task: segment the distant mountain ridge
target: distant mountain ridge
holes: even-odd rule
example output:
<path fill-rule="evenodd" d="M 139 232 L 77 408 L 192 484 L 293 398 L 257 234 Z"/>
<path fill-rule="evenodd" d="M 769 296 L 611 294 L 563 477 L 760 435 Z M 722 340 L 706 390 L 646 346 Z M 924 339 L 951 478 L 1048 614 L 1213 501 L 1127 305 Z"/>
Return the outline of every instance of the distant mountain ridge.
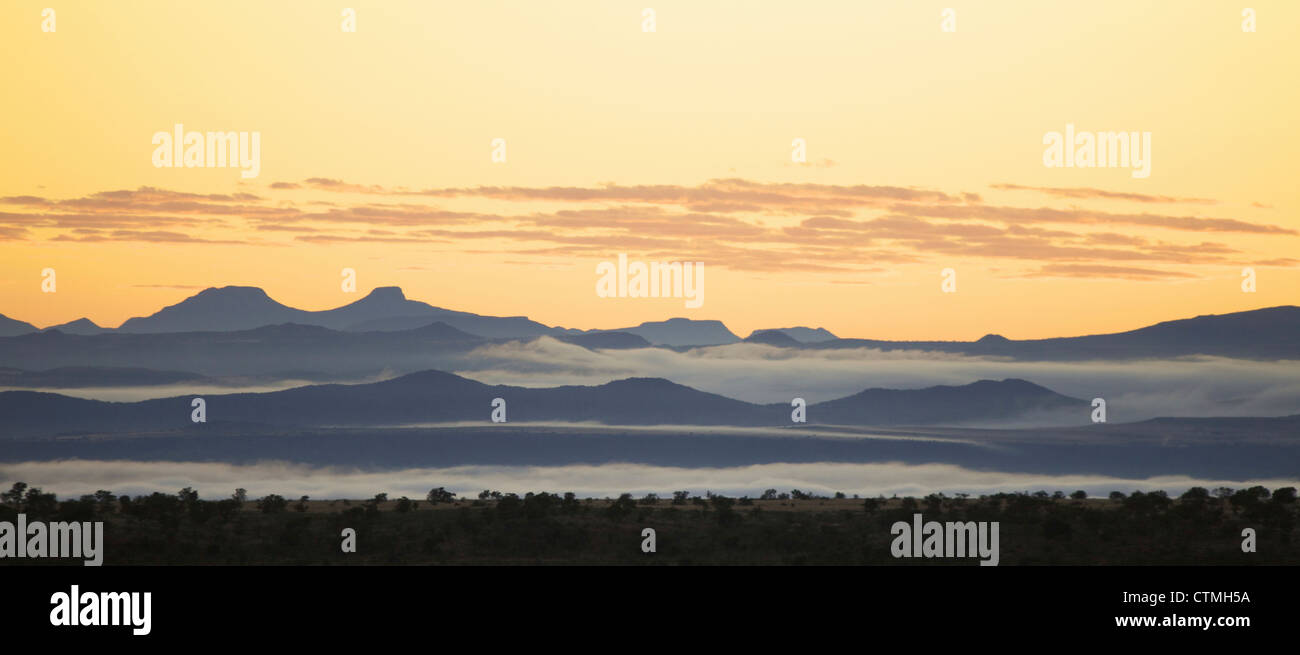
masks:
<path fill-rule="evenodd" d="M 2 315 L 0 315 L 0 337 L 4 337 L 15 336 L 35 332 L 38 330 L 34 325 Z"/>
<path fill-rule="evenodd" d="M 792 327 L 790 328 L 781 328 L 756 330 L 745 340 L 750 340 L 761 333 L 778 332 L 787 336 L 799 343 L 814 343 L 837 340 L 839 337 L 824 328 Z"/>
<path fill-rule="evenodd" d="M 759 330 L 742 340 L 747 343 L 758 343 L 782 347 L 800 347 L 802 343 L 780 330 Z"/>
<path fill-rule="evenodd" d="M 319 326 L 289 323 L 228 332 L 219 331 L 139 334 L 116 332 L 86 336 L 49 330 L 0 339 L 0 367 L 36 371 L 65 367 L 140 368 L 189 372 L 203 376 L 267 376 L 291 379 L 350 379 L 432 368 L 455 368 L 477 347 L 491 342 L 438 321 L 421 327 L 400 332 L 343 332 Z"/>
<path fill-rule="evenodd" d="M 987 335 L 974 342 L 944 341 L 885 341 L 861 339 L 847 339 L 811 344 L 804 347 L 823 349 L 852 348 L 874 348 L 884 350 L 914 350 L 946 352 L 974 356 L 994 356 L 1028 360 L 1144 359 L 1202 355 L 1252 359 L 1300 359 L 1300 307 L 1287 305 L 1218 315 L 1206 315 L 1164 322 L 1120 333 L 1026 340 L 1012 340 L 995 334 Z"/>
<path fill-rule="evenodd" d="M 742 340 L 720 321 L 675 318 L 622 328 L 585 330 L 548 326 L 521 316 L 488 316 L 441 308 L 407 298 L 399 287 L 378 287 L 359 300 L 330 310 L 310 311 L 284 306 L 256 287 L 228 286 L 209 288 L 149 316 L 129 318 L 118 329 L 104 328 L 85 318 L 44 329 L 72 335 L 157 334 L 246 331 L 270 325 L 294 324 L 315 326 L 349 332 L 405 332 L 438 322 L 472 336 L 488 339 L 529 339 L 542 336 L 569 337 L 618 333 L 643 339 L 647 345 L 682 348 L 728 345 Z M 1300 359 L 1300 307 L 1288 305 L 1238 312 L 1173 320 L 1124 332 L 1044 339 L 1014 340 L 992 333 L 974 341 L 895 341 L 837 337 L 825 328 L 796 327 L 756 330 L 743 341 L 787 348 L 917 350 L 1029 360 L 1136 359 L 1204 355 L 1266 360 Z M 30 324 L 0 315 L 0 339 L 42 331 Z M 617 348 L 635 348 L 638 342 L 627 337 L 591 337 L 580 339 L 582 343 L 608 343 Z M 102 365 L 94 362 L 73 362 L 65 365 Z M 19 366 L 2 359 L 0 366 Z"/>
<path fill-rule="evenodd" d="M 982 380 L 961 386 L 941 385 L 918 390 L 868 389 L 851 396 L 815 405 L 817 417 L 823 422 L 837 424 L 919 425 L 987 420 L 998 420 L 1035 414 L 1077 411 L 1083 424 L 1088 421 L 1090 404 L 1082 400 L 1065 396 L 1022 379 L 1012 379 L 999 381 Z"/>
<path fill-rule="evenodd" d="M 351 385 L 314 385 L 266 393 L 204 394 L 208 425 L 219 432 L 224 426 L 316 427 L 333 426 L 387 426 L 424 423 L 471 422 L 488 423 L 494 398 L 505 398 L 509 422 L 594 422 L 615 425 L 676 425 L 793 426 L 789 404 L 758 405 L 691 388 L 660 378 L 627 378 L 600 385 L 533 388 L 486 384 L 441 371 L 423 371 L 380 382 Z M 808 424 L 883 425 L 930 425 L 1013 418 L 1037 412 L 1062 411 L 1077 413 L 1079 424 L 1088 421 L 1088 404 L 1022 380 L 983 381 L 963 386 L 905 390 L 869 389 L 853 396 L 807 406 Z M 110 403 L 30 391 L 0 392 L 0 423 L 6 427 L 4 437 L 26 437 L 185 429 L 198 427 L 190 421 L 192 395 L 127 403 Z"/>
<path fill-rule="evenodd" d="M 69 334 L 85 335 L 100 334 L 110 330 L 99 326 L 92 321 L 86 318 L 81 318 L 70 322 L 45 328 L 41 331 L 46 331 L 57 330 Z"/>
<path fill-rule="evenodd" d="M 721 321 L 691 319 L 678 317 L 662 321 L 648 321 L 634 327 L 620 328 L 613 330 L 599 330 L 591 332 L 620 332 L 640 336 L 651 344 L 676 347 L 722 345 L 739 342 L 740 338 L 728 329 Z"/>
<path fill-rule="evenodd" d="M 124 333 L 163 333 L 248 330 L 268 325 L 291 323 L 324 327 L 337 330 L 366 330 L 383 331 L 409 329 L 437 321 L 482 337 L 530 337 L 556 333 L 554 329 L 523 317 L 493 317 L 444 309 L 407 299 L 399 287 L 378 287 L 359 300 L 330 310 L 310 311 L 291 308 L 271 299 L 261 288 L 229 286 L 208 289 L 148 316 L 128 319 L 117 330 Z"/>

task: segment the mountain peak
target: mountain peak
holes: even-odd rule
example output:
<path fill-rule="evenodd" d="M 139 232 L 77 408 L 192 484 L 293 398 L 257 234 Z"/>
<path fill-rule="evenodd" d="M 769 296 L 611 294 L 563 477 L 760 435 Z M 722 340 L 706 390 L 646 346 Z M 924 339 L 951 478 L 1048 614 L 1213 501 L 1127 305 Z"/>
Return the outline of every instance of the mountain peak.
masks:
<path fill-rule="evenodd" d="M 675 317 L 662 321 L 644 321 L 641 326 L 663 325 L 674 326 L 681 326 L 693 324 L 717 323 L 720 321 L 712 320 L 699 320 L 683 317 Z"/>
<path fill-rule="evenodd" d="M 406 298 L 401 288 L 396 286 L 388 286 L 386 287 L 376 287 L 364 298 L 365 300 L 388 301 L 405 301 Z"/>
<path fill-rule="evenodd" d="M 15 336 L 38 331 L 35 326 L 25 322 L 16 320 L 0 314 L 0 337 L 7 336 Z"/>
<path fill-rule="evenodd" d="M 631 377 L 611 381 L 602 386 L 607 389 L 636 389 L 661 392 L 669 390 L 688 389 L 691 388 L 660 377 Z"/>
<path fill-rule="evenodd" d="M 734 343 L 741 340 L 720 321 L 713 319 L 693 319 L 681 317 L 675 317 L 662 321 L 646 321 L 636 327 L 602 331 L 619 331 L 637 335 L 656 345 L 681 346 L 702 346 Z"/>
<path fill-rule="evenodd" d="M 756 330 L 749 336 L 742 341 L 749 343 L 757 343 L 781 347 L 797 347 L 803 344 L 780 329 L 770 329 L 768 330 Z"/>
<path fill-rule="evenodd" d="M 87 318 L 83 317 L 67 323 L 47 327 L 42 331 L 58 331 L 69 334 L 84 335 L 90 335 L 108 331 Z"/>
<path fill-rule="evenodd" d="M 229 285 L 222 287 L 209 287 L 192 296 L 190 299 L 202 298 L 234 298 L 261 299 L 270 299 L 264 290 L 259 287 Z"/>
<path fill-rule="evenodd" d="M 147 317 L 128 318 L 118 329 L 127 333 L 142 333 L 239 330 L 290 322 L 303 312 L 282 305 L 268 296 L 263 289 L 257 287 L 233 286 L 210 287 L 176 304 L 168 306 Z"/>

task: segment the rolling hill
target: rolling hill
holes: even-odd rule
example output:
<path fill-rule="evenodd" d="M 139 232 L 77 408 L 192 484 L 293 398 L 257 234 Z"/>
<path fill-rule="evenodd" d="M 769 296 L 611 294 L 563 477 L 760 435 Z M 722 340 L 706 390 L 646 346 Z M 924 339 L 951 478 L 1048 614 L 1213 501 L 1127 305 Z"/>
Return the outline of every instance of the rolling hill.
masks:
<path fill-rule="evenodd" d="M 238 426 L 302 427 L 377 426 L 454 422 L 489 423 L 493 398 L 505 398 L 510 422 L 591 422 L 615 425 L 688 425 L 791 426 L 788 404 L 758 405 L 704 392 L 659 378 L 629 378 L 595 386 L 564 386 L 540 389 L 486 384 L 441 371 L 424 371 L 376 383 L 312 385 L 270 393 L 205 394 L 208 431 Z M 856 425 L 933 425 L 1015 418 L 1041 412 L 1078 411 L 1079 423 L 1087 422 L 1087 404 L 1022 380 L 982 381 L 963 386 L 905 390 L 870 389 L 849 397 L 811 405 L 807 411 L 808 423 Z M 129 403 L 100 402 L 41 392 L 13 391 L 0 393 L 0 420 L 6 438 L 168 430 L 196 427 L 191 420 L 191 395 Z"/>

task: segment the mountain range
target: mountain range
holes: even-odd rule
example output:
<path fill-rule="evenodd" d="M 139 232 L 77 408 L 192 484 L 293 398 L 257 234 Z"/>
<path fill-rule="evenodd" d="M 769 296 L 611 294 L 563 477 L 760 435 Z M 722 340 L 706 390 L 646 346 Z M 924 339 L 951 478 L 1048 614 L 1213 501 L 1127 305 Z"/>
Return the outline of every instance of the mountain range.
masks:
<path fill-rule="evenodd" d="M 883 350 L 917 350 L 946 352 L 974 356 L 992 356 L 1031 360 L 1161 359 L 1194 355 L 1205 355 L 1260 360 L 1300 359 L 1300 306 L 1279 306 L 1220 315 L 1206 315 L 1163 322 L 1150 326 L 1120 333 L 1028 340 L 1012 340 L 996 334 L 987 335 L 974 342 L 884 341 L 860 339 L 843 339 L 806 345 L 810 348 L 877 348 Z"/>
<path fill-rule="evenodd" d="M 740 338 L 719 321 L 676 318 L 665 321 L 651 321 L 627 328 L 582 330 L 547 326 L 522 316 L 505 317 L 487 316 L 441 308 L 407 298 L 399 287 L 377 287 L 361 299 L 331 310 L 311 311 L 293 308 L 274 301 L 264 290 L 254 287 L 228 286 L 206 289 L 176 304 L 165 307 L 149 316 L 130 318 L 117 328 L 104 328 L 85 318 L 44 328 L 70 334 L 87 335 L 111 332 L 130 334 L 176 333 L 205 331 L 232 332 L 290 323 L 323 327 L 339 331 L 366 332 L 406 331 L 426 326 L 436 321 L 483 338 L 531 338 L 543 335 L 556 336 L 619 333 L 638 335 L 651 345 L 682 346 L 715 345 L 739 342 Z M 0 337 L 15 336 L 42 331 L 33 325 L 0 315 Z M 836 338 L 825 329 L 783 328 L 802 343 Z"/>
<path fill-rule="evenodd" d="M 698 390 L 659 378 L 628 378 L 601 385 L 534 388 L 486 384 L 441 371 L 423 371 L 380 382 L 352 385 L 332 384 L 307 386 L 268 393 L 204 394 L 207 422 L 199 427 L 191 421 L 193 395 L 124 403 L 89 400 L 42 392 L 10 391 L 0 393 L 0 424 L 5 438 L 23 438 L 131 432 L 135 433 L 198 427 L 219 430 L 251 426 L 285 428 L 344 426 L 389 426 L 428 423 L 470 422 L 488 425 L 494 398 L 504 398 L 509 422 L 592 422 L 613 425 L 675 425 L 792 426 L 790 404 L 753 404 Z M 869 389 L 848 397 L 806 406 L 807 423 L 849 425 L 951 425 L 1045 414 L 1077 418 L 1076 424 L 1088 423 L 1089 404 L 1020 379 L 984 380 L 962 386 L 941 386 L 911 390 Z"/>
<path fill-rule="evenodd" d="M 1286 306 L 1168 321 L 1126 332 L 1045 339 L 1013 340 L 992 333 L 974 341 L 893 341 L 837 337 L 823 328 L 798 327 L 756 330 L 743 340 L 719 321 L 676 318 L 620 328 L 583 330 L 548 326 L 522 316 L 496 317 L 446 309 L 408 299 L 398 287 L 379 287 L 355 302 L 331 310 L 307 311 L 282 305 L 257 287 L 210 288 L 148 316 L 128 319 L 119 328 L 103 328 L 85 318 L 40 330 L 31 324 L 0 316 L 0 367 L 33 368 L 5 355 L 4 340 L 46 334 L 109 338 L 125 335 L 169 335 L 203 333 L 237 334 L 290 324 L 350 333 L 393 333 L 395 341 L 409 340 L 409 334 L 436 324 L 456 331 L 464 340 L 534 339 L 545 335 L 592 348 L 633 348 L 648 345 L 679 349 L 746 342 L 786 348 L 831 349 L 856 348 L 933 351 L 974 356 L 988 356 L 1027 360 L 1137 359 L 1205 355 L 1264 360 L 1300 359 L 1300 307 Z M 100 359 L 65 360 L 49 366 L 154 366 L 137 361 L 110 364 Z M 111 341 L 90 349 L 114 349 Z"/>

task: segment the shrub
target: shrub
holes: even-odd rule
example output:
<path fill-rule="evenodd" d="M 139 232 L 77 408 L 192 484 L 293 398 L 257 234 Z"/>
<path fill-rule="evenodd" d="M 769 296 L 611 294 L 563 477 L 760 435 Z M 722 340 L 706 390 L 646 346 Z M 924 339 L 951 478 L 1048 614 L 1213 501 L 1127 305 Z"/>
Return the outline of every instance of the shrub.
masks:
<path fill-rule="evenodd" d="M 258 501 L 257 507 L 263 513 L 269 514 L 283 512 L 287 506 L 287 500 L 278 494 L 269 494 Z"/>

